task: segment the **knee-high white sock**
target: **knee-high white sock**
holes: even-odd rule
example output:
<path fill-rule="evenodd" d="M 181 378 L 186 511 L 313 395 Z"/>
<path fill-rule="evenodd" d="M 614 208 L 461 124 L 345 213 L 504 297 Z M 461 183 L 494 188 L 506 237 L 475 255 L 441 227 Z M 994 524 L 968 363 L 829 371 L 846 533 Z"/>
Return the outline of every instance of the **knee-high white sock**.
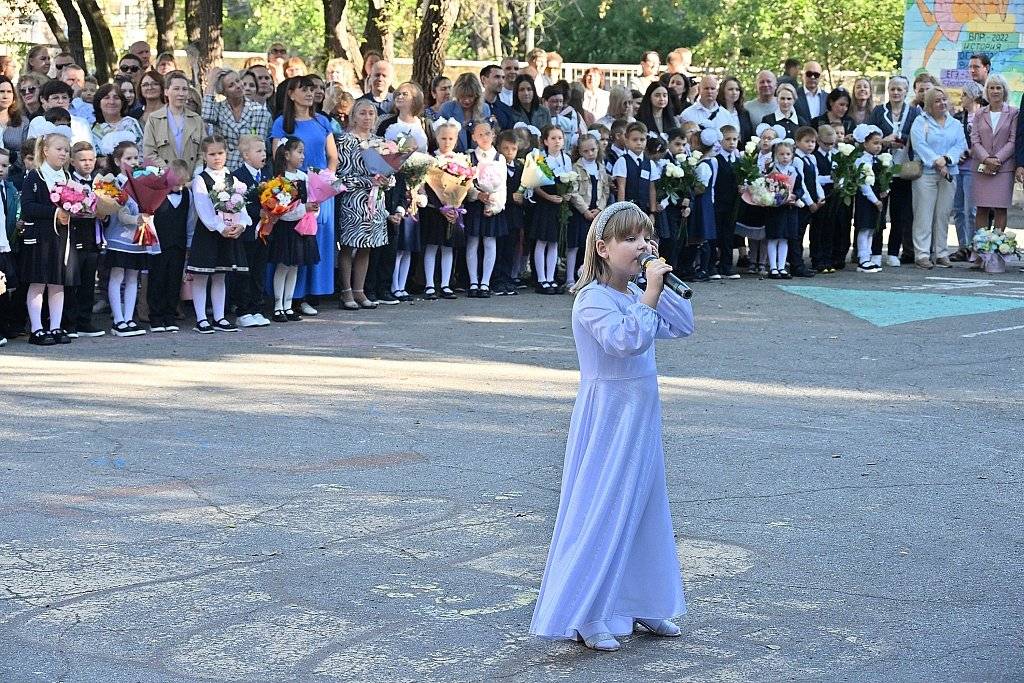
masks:
<path fill-rule="evenodd" d="M 125 321 L 121 290 L 125 275 L 125 270 L 121 268 L 115 267 L 110 269 L 107 292 L 113 319 L 114 325 Z"/>
<path fill-rule="evenodd" d="M 33 283 L 29 285 L 27 292 L 27 308 L 32 333 L 42 329 L 42 324 L 41 320 L 43 295 L 46 288 L 46 284 L 40 283 Z"/>
<path fill-rule="evenodd" d="M 292 309 L 294 293 L 297 283 L 297 278 L 298 266 L 288 266 L 286 273 L 284 293 L 284 309 L 288 310 Z"/>
<path fill-rule="evenodd" d="M 64 286 L 51 285 L 47 285 L 48 293 L 48 298 L 49 320 L 51 330 L 57 329 L 61 328 L 62 317 L 64 301 Z"/>
<path fill-rule="evenodd" d="M 214 318 L 217 322 L 225 318 L 226 282 L 226 275 L 222 273 L 211 275 L 211 300 Z"/>
<path fill-rule="evenodd" d="M 856 235 L 857 257 L 860 264 L 871 261 L 872 253 L 872 248 L 873 230 L 859 230 Z"/>
<path fill-rule="evenodd" d="M 423 254 L 425 281 L 426 288 L 434 288 L 436 265 L 436 258 L 438 249 L 438 245 L 427 244 L 424 248 Z"/>
<path fill-rule="evenodd" d="M 778 240 L 767 240 L 767 255 L 769 268 L 772 270 L 778 270 L 777 249 L 777 244 Z"/>
<path fill-rule="evenodd" d="M 573 283 L 576 279 L 576 273 L 577 267 L 576 260 L 578 252 L 578 248 L 567 249 L 566 260 L 566 277 L 567 283 Z"/>
<path fill-rule="evenodd" d="M 480 283 L 489 286 L 496 260 L 496 238 L 492 237 L 483 237 L 484 247 L 483 271 Z"/>
<path fill-rule="evenodd" d="M 449 287 L 454 263 L 454 252 L 452 247 L 441 246 L 441 287 Z"/>
<path fill-rule="evenodd" d="M 401 269 L 403 258 L 409 254 L 405 251 L 397 251 L 394 262 L 393 273 L 391 287 L 392 292 L 400 292 L 404 284 L 401 280 Z"/>
<path fill-rule="evenodd" d="M 399 282 L 402 293 L 406 291 L 407 281 L 411 265 L 412 256 L 411 252 L 406 251 L 404 254 L 401 265 L 401 272 Z"/>
<path fill-rule="evenodd" d="M 209 278 L 208 274 L 193 273 L 193 284 L 192 288 L 193 298 L 193 304 L 197 322 L 207 319 L 206 309 L 207 301 L 207 285 Z"/>
<path fill-rule="evenodd" d="M 546 269 L 546 259 L 545 255 L 546 249 L 546 242 L 537 241 L 535 246 L 534 255 L 534 266 L 536 279 L 538 283 L 548 282 L 549 278 Z"/>
<path fill-rule="evenodd" d="M 556 277 L 556 273 L 558 250 L 558 242 L 548 242 L 546 245 L 546 270 L 548 277 L 548 281 L 554 281 Z"/>
<path fill-rule="evenodd" d="M 138 286 L 139 270 L 126 269 L 124 275 L 123 316 L 126 321 L 134 319 L 136 305 L 138 294 Z"/>
<path fill-rule="evenodd" d="M 479 260 L 478 255 L 480 238 L 473 236 L 467 236 L 466 240 L 466 260 L 470 283 L 475 284 L 479 284 Z"/>
<path fill-rule="evenodd" d="M 288 266 L 278 263 L 275 267 L 273 279 L 273 291 L 275 299 L 275 311 L 280 311 L 284 310 L 284 298 L 285 284 Z"/>

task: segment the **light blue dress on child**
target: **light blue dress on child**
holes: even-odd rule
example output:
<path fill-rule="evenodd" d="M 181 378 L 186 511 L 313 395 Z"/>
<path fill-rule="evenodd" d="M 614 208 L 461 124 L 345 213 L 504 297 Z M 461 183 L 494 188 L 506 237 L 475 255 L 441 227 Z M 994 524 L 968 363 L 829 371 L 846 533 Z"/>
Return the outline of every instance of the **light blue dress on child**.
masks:
<path fill-rule="evenodd" d="M 693 333 L 693 317 L 691 303 L 666 288 L 655 310 L 639 302 L 643 292 L 631 283 L 627 294 L 593 281 L 580 291 L 573 306 L 572 327 L 580 365 L 581 381 L 568 435 L 559 508 L 542 584 L 530 629 L 531 634 L 552 638 L 574 638 L 576 630 L 586 635 L 605 631 L 617 636 L 632 633 L 634 619 L 669 619 L 684 614 L 686 608 L 667 495 L 654 342 L 656 338 L 679 338 Z"/>

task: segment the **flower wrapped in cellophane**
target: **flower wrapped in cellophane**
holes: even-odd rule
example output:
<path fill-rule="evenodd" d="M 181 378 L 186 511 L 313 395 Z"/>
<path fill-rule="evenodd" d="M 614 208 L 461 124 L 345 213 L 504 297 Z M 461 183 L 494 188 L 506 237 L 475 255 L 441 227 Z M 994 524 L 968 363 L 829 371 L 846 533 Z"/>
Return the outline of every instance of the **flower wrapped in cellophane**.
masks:
<path fill-rule="evenodd" d="M 272 231 L 274 225 L 280 217 L 295 207 L 300 200 L 297 187 L 289 180 L 282 176 L 278 176 L 264 182 L 257 186 L 257 196 L 261 209 L 261 218 L 258 233 L 259 237 L 265 242 Z"/>
<path fill-rule="evenodd" d="M 75 217 L 94 217 L 95 197 L 90 186 L 71 180 L 56 183 L 48 195 L 53 204 Z"/>
<path fill-rule="evenodd" d="M 164 171 L 153 165 L 143 165 L 125 169 L 126 181 L 123 189 L 136 203 L 143 218 L 139 223 L 132 242 L 136 245 L 146 247 L 158 244 L 157 234 L 152 219 L 153 215 L 166 198 L 173 187 L 184 183 L 187 179 L 180 177 L 170 166 Z"/>
<path fill-rule="evenodd" d="M 110 174 L 95 177 L 92 187 L 96 200 L 94 212 L 97 217 L 102 219 L 116 214 L 118 210 L 126 204 L 128 199 L 128 194 L 117 184 L 115 176 Z"/>
<path fill-rule="evenodd" d="M 435 194 L 442 204 L 441 211 L 445 212 L 454 211 L 456 218 L 452 225 L 462 228 L 463 223 L 462 218 L 466 211 L 462 206 L 476 177 L 476 169 L 472 166 L 469 158 L 464 154 L 456 153 L 438 161 L 438 165 L 428 170 L 425 183 Z"/>
<path fill-rule="evenodd" d="M 760 207 L 779 207 L 786 203 L 793 191 L 795 179 L 783 173 L 771 172 L 756 179 L 743 188 L 741 198 L 748 204 Z"/>

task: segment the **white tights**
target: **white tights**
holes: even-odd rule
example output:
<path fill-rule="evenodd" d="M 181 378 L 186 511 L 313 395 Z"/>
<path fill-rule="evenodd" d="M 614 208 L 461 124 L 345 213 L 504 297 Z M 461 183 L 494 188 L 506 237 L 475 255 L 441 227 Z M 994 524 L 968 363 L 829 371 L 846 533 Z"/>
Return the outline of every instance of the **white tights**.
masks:
<path fill-rule="evenodd" d="M 291 309 L 293 300 L 294 291 L 296 286 L 298 266 L 290 266 L 283 264 L 276 264 L 273 279 L 273 289 L 275 300 L 275 311 L 286 311 Z"/>
<path fill-rule="evenodd" d="M 130 321 L 134 319 L 135 310 L 138 292 L 138 280 L 139 274 L 138 270 L 113 267 L 110 272 L 108 287 L 108 296 L 114 324 Z M 122 299 L 122 283 L 124 288 Z"/>
<path fill-rule="evenodd" d="M 872 255 L 872 244 L 874 231 L 870 229 L 858 230 L 856 233 L 856 243 L 858 264 L 863 264 L 871 261 Z"/>
<path fill-rule="evenodd" d="M 567 249 L 566 258 L 566 279 L 568 284 L 573 284 L 576 280 L 578 267 L 577 262 L 578 248 Z"/>
<path fill-rule="evenodd" d="M 33 283 L 28 286 L 27 293 L 27 306 L 32 332 L 42 330 L 42 303 L 44 291 L 48 294 L 49 321 L 51 330 L 60 329 L 61 325 L 64 300 L 64 286 L 40 283 Z"/>
<path fill-rule="evenodd" d="M 411 265 L 411 252 L 401 250 L 396 252 L 392 284 L 392 292 L 405 292 L 409 270 Z"/>
<path fill-rule="evenodd" d="M 197 321 L 206 320 L 207 284 L 209 282 L 214 321 L 219 321 L 225 318 L 225 310 L 226 288 L 225 282 L 226 274 L 222 273 L 207 274 L 193 273 L 193 303 Z"/>
<path fill-rule="evenodd" d="M 537 241 L 534 253 L 534 266 L 536 277 L 538 283 L 553 282 L 555 279 L 557 260 L 558 242 L 549 242 Z"/>
<path fill-rule="evenodd" d="M 433 288 L 436 262 L 436 257 L 439 245 L 428 244 L 423 247 L 425 282 L 427 288 Z M 454 261 L 453 247 L 440 246 L 441 254 L 441 287 L 449 287 Z"/>
<path fill-rule="evenodd" d="M 471 284 L 480 284 L 489 286 L 496 259 L 496 237 L 483 237 L 484 254 L 482 274 L 478 281 L 478 254 L 481 237 L 467 237 L 466 254 L 466 260 Z"/>
<path fill-rule="evenodd" d="M 767 249 L 769 268 L 771 270 L 784 270 L 786 267 L 786 261 L 788 254 L 788 242 L 783 239 L 769 239 L 767 242 Z"/>

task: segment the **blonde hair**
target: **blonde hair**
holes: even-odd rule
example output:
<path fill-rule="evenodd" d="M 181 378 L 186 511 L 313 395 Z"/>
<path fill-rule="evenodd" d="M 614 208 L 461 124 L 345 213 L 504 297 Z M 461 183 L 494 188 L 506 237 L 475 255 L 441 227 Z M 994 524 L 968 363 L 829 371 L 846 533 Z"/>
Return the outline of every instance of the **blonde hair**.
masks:
<path fill-rule="evenodd" d="M 409 81 L 401 84 L 395 89 L 395 93 L 404 88 L 411 90 L 413 105 L 410 114 L 418 117 L 423 113 L 425 105 L 425 98 L 422 88 L 415 82 Z"/>
<path fill-rule="evenodd" d="M 649 238 L 653 233 L 653 223 L 650 217 L 636 205 L 628 202 L 618 202 L 602 210 L 594 220 L 588 232 L 584 249 L 583 263 L 579 277 L 571 290 L 576 294 L 592 281 L 606 283 L 610 275 L 607 263 L 597 252 L 597 229 L 601 228 L 601 240 L 607 242 L 613 240 L 622 241 L 629 237 L 641 234 Z"/>
<path fill-rule="evenodd" d="M 615 119 L 623 118 L 626 110 L 626 105 L 632 102 L 632 95 L 630 89 L 620 85 L 612 87 L 609 93 L 609 102 L 607 110 L 610 115 Z"/>
<path fill-rule="evenodd" d="M 474 97 L 473 112 L 469 118 L 474 120 L 483 118 L 483 92 L 481 84 L 477 76 L 472 73 L 464 73 L 459 75 L 454 84 L 452 90 L 452 99 L 456 100 L 466 97 Z"/>
<path fill-rule="evenodd" d="M 38 168 L 45 160 L 44 152 L 53 144 L 62 140 L 68 146 L 70 154 L 71 141 L 68 137 L 60 133 L 51 133 L 38 137 L 35 142 L 34 153 L 35 166 Z"/>
<path fill-rule="evenodd" d="M 244 153 L 246 149 L 253 148 L 265 148 L 265 141 L 260 136 L 249 134 L 240 135 L 237 145 L 239 153 Z"/>
<path fill-rule="evenodd" d="M 931 110 L 936 100 L 941 96 L 946 96 L 945 90 L 937 85 L 935 85 L 924 93 L 922 100 L 923 102 L 925 113 L 931 115 Z"/>
<path fill-rule="evenodd" d="M 780 92 L 784 90 L 790 93 L 795 101 L 797 98 L 797 93 L 795 87 L 788 83 L 782 83 L 777 86 L 775 93 L 776 99 Z"/>

